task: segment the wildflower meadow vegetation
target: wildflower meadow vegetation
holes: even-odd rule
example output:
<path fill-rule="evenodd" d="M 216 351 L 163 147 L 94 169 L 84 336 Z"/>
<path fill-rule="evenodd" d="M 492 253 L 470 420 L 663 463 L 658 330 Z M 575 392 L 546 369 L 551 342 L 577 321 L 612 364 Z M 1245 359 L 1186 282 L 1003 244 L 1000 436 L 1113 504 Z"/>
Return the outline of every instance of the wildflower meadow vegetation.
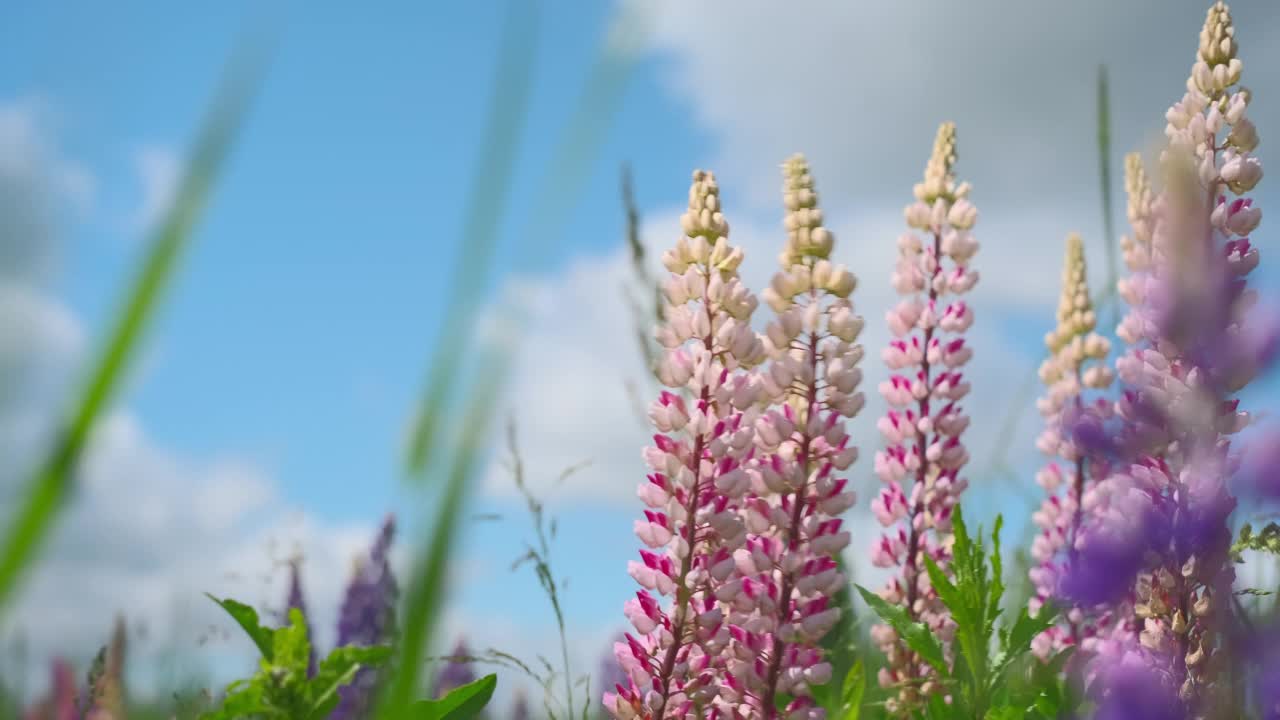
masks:
<path fill-rule="evenodd" d="M 509 469 L 526 503 L 535 536 L 522 559 L 544 589 L 562 642 L 535 660 L 497 651 L 443 646 L 436 632 L 454 537 L 499 380 L 475 383 L 470 409 L 455 413 L 442 398 L 459 370 L 457 356 L 434 363 L 411 451 L 414 472 L 438 474 L 426 541 L 401 579 L 389 563 L 398 520 L 389 516 L 346 585 L 334 648 L 317 648 L 295 563 L 282 618 L 229 598 L 210 597 L 252 640 L 261 660 L 247 677 L 162 711 L 128 706 L 122 686 L 125 640 L 118 633 L 86 675 L 55 663 L 49 697 L 25 711 L 28 719 L 199 716 L 205 718 L 495 718 L 496 667 L 532 677 L 543 697 L 516 696 L 503 713 L 522 718 L 853 720 L 860 718 L 1177 720 L 1280 719 L 1280 624 L 1262 601 L 1275 589 L 1249 587 L 1235 575 L 1245 556 L 1280 555 L 1280 524 L 1240 524 L 1238 510 L 1280 500 L 1280 435 L 1236 396 L 1273 363 L 1280 348 L 1280 313 L 1249 286 L 1263 212 L 1250 196 L 1263 177 L 1242 60 L 1229 7 L 1218 1 L 1207 10 L 1184 91 L 1172 92 L 1159 152 L 1123 159 L 1128 228 L 1120 244 L 1125 271 L 1111 290 L 1091 275 L 1082 237 L 1066 236 L 1056 316 L 1046 318 L 1036 447 L 1044 462 L 1024 483 L 1042 494 L 1029 547 L 1002 545 L 1002 519 L 978 528 L 965 491 L 979 482 L 966 445 L 970 406 L 1001 400 L 975 396 L 965 373 L 984 356 L 967 334 L 985 313 L 969 291 L 1002 278 L 982 271 L 978 188 L 964 181 L 963 138 L 984 130 L 942 121 L 932 142 L 900 153 L 923 162 L 923 177 L 908 190 L 901 235 L 856 242 L 896 244 L 896 262 L 887 267 L 832 262 L 840 239 L 825 225 L 818 180 L 802 154 L 782 163 L 777 256 L 749 256 L 736 244 L 716 173 L 694 170 L 673 246 L 660 250 L 665 277 L 641 276 L 654 294 L 642 345 L 653 377 L 646 415 L 653 433 L 635 482 L 637 555 L 625 568 L 637 587 L 618 601 L 621 633 L 596 674 L 575 677 L 565 636 L 562 569 L 553 566 L 556 523 L 526 484 L 514 426 L 508 428 Z M 0 540 L 0 599 L 11 592 L 57 513 L 74 465 L 202 201 L 252 83 L 236 73 L 142 275 L 126 315 L 83 402 Z M 860 301 L 858 275 L 890 275 L 897 303 L 879 308 Z M 852 435 L 847 424 L 865 410 L 868 391 L 887 404 L 872 436 Z M 880 528 L 871 547 L 854 547 L 849 510 L 860 505 Z M 1114 328 L 1098 310 L 1099 291 L 1115 292 L 1124 307 Z M 501 378 L 511 354 L 477 354 L 483 377 Z M 773 268 L 767 287 L 749 288 L 739 271 L 750 264 Z M 882 348 L 860 342 L 869 323 L 883 323 L 891 338 Z M 868 586 L 851 576 L 850 556 L 877 569 Z M 453 309 L 456 323 L 475 322 L 466 309 Z"/>

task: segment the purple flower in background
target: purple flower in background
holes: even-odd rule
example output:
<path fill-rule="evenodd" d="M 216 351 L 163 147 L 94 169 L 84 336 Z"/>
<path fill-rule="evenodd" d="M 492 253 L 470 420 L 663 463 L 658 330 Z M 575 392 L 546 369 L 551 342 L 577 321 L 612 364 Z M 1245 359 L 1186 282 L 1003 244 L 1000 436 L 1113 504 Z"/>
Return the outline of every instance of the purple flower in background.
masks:
<path fill-rule="evenodd" d="M 517 691 L 513 705 L 511 716 L 511 720 L 530 720 L 530 714 L 527 697 L 522 689 Z"/>
<path fill-rule="evenodd" d="M 376 540 L 367 557 L 359 561 L 343 601 L 339 616 L 337 645 L 373 645 L 388 642 L 393 635 L 398 588 L 389 564 L 389 552 L 395 529 L 394 516 L 388 515 Z M 350 720 L 366 717 L 379 681 L 379 670 L 372 668 L 360 669 L 350 684 L 339 689 L 341 699 L 330 718 L 334 720 Z"/>
<path fill-rule="evenodd" d="M 629 684 L 628 675 L 616 657 L 618 643 L 626 647 L 626 634 L 620 632 L 615 636 L 602 656 L 598 668 L 598 677 L 596 683 L 596 687 L 600 688 L 602 692 L 611 692 L 616 691 L 617 687 L 627 688 Z"/>
<path fill-rule="evenodd" d="M 441 668 L 436 680 L 434 693 L 436 697 L 441 697 L 454 689 L 475 681 L 477 677 L 471 660 L 471 652 L 464 639 L 460 639 L 452 653 Z"/>
<path fill-rule="evenodd" d="M 1133 661 L 1129 659 L 1117 663 L 1100 673 L 1100 679 L 1090 688 L 1098 705 L 1094 720 L 1186 720 L 1188 715 L 1175 690 L 1161 674 L 1142 660 Z"/>
<path fill-rule="evenodd" d="M 1276 323 L 1252 311 L 1255 299 L 1244 278 L 1258 265 L 1259 253 L 1248 236 L 1258 227 L 1262 214 L 1244 194 L 1254 189 L 1263 172 L 1256 157 L 1257 131 L 1245 116 L 1252 94 L 1238 86 L 1242 65 L 1228 8 L 1218 1 L 1207 14 L 1186 95 L 1167 112 L 1166 145 L 1159 158 L 1163 189 L 1154 193 L 1136 154 L 1125 161 L 1132 237 L 1124 240 L 1125 258 L 1131 273 L 1117 288 L 1131 309 L 1116 333 L 1129 347 L 1115 365 L 1124 390 L 1114 409 L 1123 424 L 1111 435 L 1085 417 L 1076 423 L 1080 445 L 1104 454 L 1113 469 L 1093 501 L 1109 506 L 1086 531 L 1080 561 L 1063 580 L 1063 588 L 1074 595 L 1111 598 L 1132 591 L 1134 613 L 1142 622 L 1137 641 L 1121 651 L 1126 664 L 1094 674 L 1109 689 L 1109 718 L 1169 718 L 1204 715 L 1219 706 L 1227 688 L 1221 679 L 1234 663 L 1226 639 L 1233 624 L 1230 516 L 1237 504 L 1227 485 L 1240 465 L 1240 448 L 1231 441 L 1251 420 L 1235 396 L 1276 356 Z"/>

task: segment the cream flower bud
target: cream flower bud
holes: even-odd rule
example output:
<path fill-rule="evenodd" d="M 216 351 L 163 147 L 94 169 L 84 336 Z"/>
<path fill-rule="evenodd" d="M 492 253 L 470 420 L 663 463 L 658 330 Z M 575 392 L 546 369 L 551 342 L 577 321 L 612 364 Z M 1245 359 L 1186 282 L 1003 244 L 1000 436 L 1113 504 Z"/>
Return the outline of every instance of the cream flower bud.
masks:
<path fill-rule="evenodd" d="M 833 294 L 841 298 L 846 298 L 852 293 L 856 286 L 856 280 L 851 272 L 842 266 L 837 266 L 832 272 L 831 278 L 825 287 Z"/>

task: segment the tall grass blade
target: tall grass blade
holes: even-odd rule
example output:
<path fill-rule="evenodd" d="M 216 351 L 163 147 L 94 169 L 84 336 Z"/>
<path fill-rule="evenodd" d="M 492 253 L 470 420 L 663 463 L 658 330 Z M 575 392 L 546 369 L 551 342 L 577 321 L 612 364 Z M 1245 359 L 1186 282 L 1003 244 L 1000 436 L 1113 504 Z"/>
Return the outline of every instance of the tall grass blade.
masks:
<path fill-rule="evenodd" d="M 535 3 L 530 0 L 510 0 L 487 125 L 481 144 L 481 153 L 468 197 L 464 228 L 441 329 L 434 345 L 432 362 L 417 416 L 412 426 L 408 458 L 408 469 L 411 477 L 421 477 L 433 455 L 440 430 L 442 416 L 448 406 L 462 359 L 469 344 L 484 281 L 483 275 L 491 266 L 493 253 L 512 184 L 511 178 L 531 92 L 535 53 L 537 12 Z"/>
<path fill-rule="evenodd" d="M 1106 65 L 1099 65 L 1097 80 L 1097 141 L 1099 157 L 1099 176 L 1101 196 L 1101 210 L 1103 215 L 1104 245 L 1106 252 L 1108 277 L 1104 287 L 1114 289 L 1118 279 L 1118 262 L 1113 210 L 1111 166 L 1111 132 L 1109 83 Z M 1118 323 L 1118 308 L 1113 308 L 1116 315 L 1114 322 Z"/>
<path fill-rule="evenodd" d="M 47 455 L 40 461 L 26 486 L 25 498 L 10 520 L 0 550 L 0 607 L 11 596 L 25 567 L 30 564 L 64 504 L 96 421 L 111 403 L 132 362 L 148 324 L 158 308 L 181 253 L 189 243 L 246 114 L 267 64 L 268 45 L 259 43 L 242 52 L 229 64 L 195 143 L 176 195 L 150 237 L 148 251 L 115 319 L 114 326 L 92 364 L 83 389 L 76 398 Z"/>
<path fill-rule="evenodd" d="M 435 625 L 442 609 L 450 546 L 456 534 L 461 509 L 484 448 L 492 409 L 518 347 L 518 328 L 509 328 L 501 348 L 490 348 L 470 384 L 470 400 L 432 528 L 429 548 L 415 567 L 409 583 L 397 667 L 380 700 L 378 718 L 400 719 L 415 696 L 426 654 L 432 644 Z M 622 95 L 613 85 L 620 83 L 634 56 L 628 53 L 623 63 L 600 59 L 553 158 L 530 236 L 536 241 L 520 244 L 526 254 L 544 240 L 555 238 L 578 197 L 607 124 L 603 122 Z M 411 475 L 421 476 L 433 460 L 452 386 L 457 386 L 461 360 L 469 355 L 458 341 L 467 340 L 478 304 L 473 294 L 479 282 L 457 280 L 465 274 L 472 278 L 489 263 L 498 225 L 474 217 L 469 221 L 490 234 L 479 239 L 488 245 L 477 250 L 475 236 L 466 235 L 464 251 L 444 329 L 437 344 L 423 402 L 413 427 L 407 466 Z M 532 5 L 525 0 L 514 0 L 517 11 L 509 15 L 491 124 L 515 142 L 516 131 L 502 124 L 522 117 L 529 83 L 527 73 L 532 64 L 532 42 L 525 18 L 532 14 Z M 500 174 L 481 172 L 485 202 L 475 212 L 494 212 L 494 192 L 507 192 L 507 171 Z M 495 162 L 510 163 L 515 148 L 509 148 Z M 499 182 L 505 186 L 499 191 L 492 186 Z M 617 38 L 610 39 L 616 51 Z"/>
<path fill-rule="evenodd" d="M 415 700 L 427 651 L 431 647 L 435 628 L 443 603 L 451 546 L 456 535 L 467 493 L 486 444 L 488 423 L 501 383 L 495 382 L 477 382 L 463 422 L 459 446 L 453 458 L 441 499 L 432 522 L 429 545 L 414 567 L 407 593 L 401 634 L 398 640 L 398 656 L 397 665 L 380 701 L 377 718 L 397 719 L 404 717 Z M 490 356 L 483 365 L 481 377 L 495 378 L 496 356 Z"/>

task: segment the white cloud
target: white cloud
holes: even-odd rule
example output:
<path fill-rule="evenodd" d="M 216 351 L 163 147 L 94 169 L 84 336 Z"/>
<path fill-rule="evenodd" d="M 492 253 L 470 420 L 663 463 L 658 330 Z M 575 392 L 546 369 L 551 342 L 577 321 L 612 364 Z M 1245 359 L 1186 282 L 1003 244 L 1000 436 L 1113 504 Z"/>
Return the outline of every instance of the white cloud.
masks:
<path fill-rule="evenodd" d="M 54 239 L 58 231 L 60 214 L 64 209 L 84 210 L 92 203 L 95 181 L 86 169 L 64 157 L 52 141 L 48 128 L 56 123 L 56 115 L 46 103 L 36 99 L 0 102 L 0 282 L 35 282 L 47 279 L 55 258 Z"/>
<path fill-rule="evenodd" d="M 313 624 L 322 646 L 332 645 L 338 606 L 354 558 L 369 547 L 375 528 L 362 524 L 336 525 L 292 508 L 260 461 L 225 453 L 200 458 L 158 445 L 137 417 L 122 409 L 107 416 L 95 431 L 69 502 L 35 564 L 0 620 L 0 636 L 10 640 L 20 631 L 29 649 L 27 688 L 44 688 L 49 659 L 57 654 L 83 662 L 108 635 L 117 612 L 146 635 L 133 643 L 130 667 L 137 690 L 155 689 L 165 673 L 180 681 L 184 670 L 208 670 L 215 685 L 251 667 L 252 647 L 202 592 L 234 597 L 266 609 L 279 609 L 285 597 L 282 560 L 299 551 L 305 556 L 303 571 Z M 39 102 L 0 104 L 0 456 L 0 523 L 7 523 L 40 449 L 46 447 L 70 385 L 85 358 L 85 331 L 79 318 L 44 287 L 56 264 L 62 208 L 88 203 L 94 183 L 86 171 L 62 157 L 49 131 L 52 113 Z M 140 155 L 140 167 L 148 182 L 148 202 L 162 206 L 170 163 L 162 150 L 149 150 Z"/>
<path fill-rule="evenodd" d="M 639 399 L 646 407 L 653 389 L 646 385 L 630 308 L 623 293 L 631 279 L 629 259 L 622 248 L 607 256 L 577 258 L 559 274 L 543 282 L 526 306 L 527 324 L 507 403 L 517 419 L 526 466 L 538 469 L 548 481 L 562 469 L 586 459 L 593 464 L 568 480 L 554 495 L 575 502 L 634 502 L 634 487 L 645 476 L 639 453 L 651 433 L 628 392 L 627 382 L 641 383 Z M 1005 403 L 982 402 L 980 398 L 1008 394 L 1013 378 L 1021 379 L 1034 365 L 1018 344 L 1005 336 L 1005 320 L 1013 314 L 1029 314 L 1051 324 L 1062 245 L 1052 245 L 1053 265 L 1037 264 L 1036 257 L 1046 251 L 1016 244 L 1005 248 L 984 247 L 975 263 L 985 278 L 971 296 L 979 317 L 970 339 L 978 355 L 969 373 L 975 386 L 975 429 L 969 433 L 976 459 L 990 448 Z M 894 241 L 903 226 L 896 211 L 855 219 L 828 209 L 837 238 L 836 259 L 851 266 L 860 278 L 854 300 L 869 325 L 865 334 L 868 407 L 853 425 L 854 437 L 862 444 L 867 460 L 854 476 L 867 488 L 870 456 L 880 440 L 873 423 L 884 406 L 874 388 L 885 375 L 878 353 L 889 338 L 882 317 L 897 297 L 887 281 L 896 253 Z M 736 219 L 729 207 L 732 241 L 745 248 L 744 281 L 758 291 L 772 274 L 782 231 Z M 678 223 L 675 211 L 652 213 L 644 224 L 652 256 L 658 254 Z M 515 492 L 503 468 L 491 467 L 486 488 L 496 496 Z M 997 219 L 989 227 L 981 220 L 978 233 L 998 235 L 1009 222 Z M 771 312 L 763 304 L 755 317 L 758 324 L 767 320 Z"/>
<path fill-rule="evenodd" d="M 177 152 L 171 147 L 153 144 L 141 147 L 135 153 L 133 158 L 134 168 L 141 186 L 141 201 L 132 216 L 131 224 L 134 229 L 146 229 L 157 220 L 162 212 L 171 204 L 180 179 L 181 159 Z"/>
<path fill-rule="evenodd" d="M 987 0 L 959 3 L 906 2 L 794 4 L 758 2 L 665 2 L 645 3 L 654 13 L 653 49 L 667 60 L 667 84 L 717 140 L 716 168 L 750 186 L 753 202 L 772 202 L 777 183 L 772 169 L 793 151 L 803 151 L 824 165 L 818 179 L 844 203 L 880 204 L 898 197 L 920 173 L 938 122 L 957 121 L 961 172 L 973 181 L 979 203 L 998 197 L 1006 206 L 1063 204 L 1093 208 L 1096 202 L 1095 73 L 1100 62 L 1110 65 L 1115 151 L 1141 148 L 1145 139 L 1162 130 L 1164 110 L 1182 94 L 1207 4 L 1201 0 L 1139 0 L 1134 2 L 1014 3 Z M 1261 84 L 1280 51 L 1270 40 L 1280 27 L 1280 12 L 1267 4 L 1241 4 L 1234 8 L 1247 84 Z M 1260 127 L 1274 124 L 1276 102 L 1264 99 L 1255 108 Z"/>
<path fill-rule="evenodd" d="M 334 525 L 289 507 L 268 475 L 252 460 L 223 457 L 195 459 L 159 447 L 129 413 L 116 413 L 98 427 L 71 503 L 6 617 L 10 633 L 21 627 L 35 658 L 66 656 L 83 661 L 106 636 L 117 612 L 131 623 L 145 622 L 148 636 L 175 646 L 186 661 L 207 667 L 216 685 L 249 667 L 253 650 L 230 621 L 202 593 L 233 597 L 270 611 L 281 609 L 285 595 L 285 561 L 299 552 L 305 559 L 302 569 L 310 619 L 322 646 L 331 647 L 340 599 L 354 558 L 368 548 L 375 530 L 367 524 Z M 137 642 L 130 668 L 143 691 L 156 688 L 156 655 L 172 646 Z M 43 676 L 43 665 L 34 663 L 32 673 Z M 175 616 L 174 606 L 187 609 Z"/>

